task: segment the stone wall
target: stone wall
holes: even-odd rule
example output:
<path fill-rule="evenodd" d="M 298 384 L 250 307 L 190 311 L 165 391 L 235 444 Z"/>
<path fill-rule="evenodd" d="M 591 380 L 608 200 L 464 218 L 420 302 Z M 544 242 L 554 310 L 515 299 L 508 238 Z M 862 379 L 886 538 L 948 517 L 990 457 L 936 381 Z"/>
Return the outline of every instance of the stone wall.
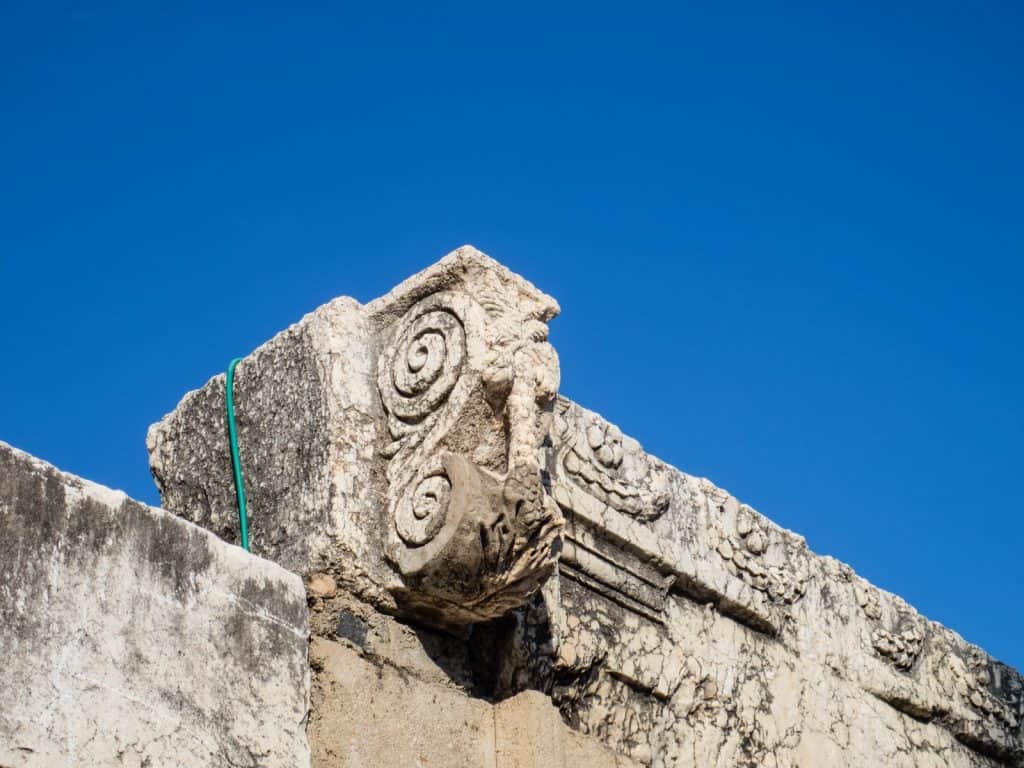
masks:
<path fill-rule="evenodd" d="M 549 668 L 525 684 L 546 687 L 571 724 L 646 765 L 728 764 L 757 766 L 854 765 L 967 766 L 1022 765 L 1022 681 L 1020 676 L 942 626 L 924 618 L 902 600 L 872 586 L 839 561 L 810 553 L 802 537 L 784 530 L 710 482 L 664 465 L 602 418 L 563 398 L 556 406 L 556 426 L 548 462 L 552 492 L 568 520 L 558 579 L 547 585 L 534 610 L 542 610 L 553 639 Z"/>
<path fill-rule="evenodd" d="M 255 549 L 305 576 L 311 592 L 313 634 L 332 642 L 358 635 L 361 652 L 374 658 L 375 627 L 388 616 L 417 627 L 453 684 L 490 701 L 512 700 L 525 691 L 543 692 L 574 731 L 643 766 L 809 766 L 813 765 L 1024 766 L 1024 684 L 1018 674 L 831 558 L 814 555 L 804 542 L 713 484 L 664 464 L 600 416 L 557 394 L 558 362 L 546 332 L 558 304 L 488 257 L 466 246 L 365 307 L 346 299 L 324 306 L 254 352 L 239 367 L 242 455 L 251 492 Z M 150 461 L 168 509 L 232 537 L 234 508 L 223 438 L 223 376 L 217 376 L 149 432 Z"/>
<path fill-rule="evenodd" d="M 293 768 L 310 765 L 305 729 L 309 690 L 307 609 L 301 580 L 277 565 L 249 555 L 181 519 L 130 500 L 121 494 L 66 474 L 0 442 L 0 766 L 7 768 L 206 766 L 259 766 Z"/>
<path fill-rule="evenodd" d="M 158 765 L 301 765 L 304 728 L 317 768 L 396 765 L 619 768 L 883 766 L 1024 767 L 1024 682 L 1019 674 L 833 559 L 814 554 L 803 540 L 711 483 L 664 464 L 608 421 L 558 393 L 558 358 L 546 334 L 559 305 L 535 287 L 477 250 L 465 246 L 368 305 L 343 298 L 322 306 L 247 356 L 236 370 L 235 398 L 254 558 L 164 513 L 123 500 L 9 451 L 14 481 L 0 480 L 0 505 L 9 561 L 0 603 L 13 628 L 0 628 L 0 651 L 17 660 L 0 681 L 18 694 L 0 701 L 0 765 L 50 765 L 19 748 L 50 749 L 65 762 L 135 750 Z M 147 435 L 151 466 L 166 510 L 234 542 L 238 524 L 224 412 L 224 376 L 218 375 L 186 398 Z M 307 625 L 312 675 L 309 717 L 305 710 Z M 301 586 L 261 557 L 302 576 Z"/>
<path fill-rule="evenodd" d="M 0 768 L 112 767 L 157 768 L 301 768 L 309 765 L 384 768 L 400 765 L 452 768 L 638 768 L 634 763 L 567 727 L 548 698 L 531 690 L 496 704 L 466 687 L 465 658 L 444 656 L 453 649 L 445 637 L 373 611 L 365 619 L 338 603 L 330 614 L 333 629 L 324 633 L 324 604 L 340 595 L 324 577 L 310 585 L 308 600 L 320 630 L 309 646 L 307 594 L 298 576 L 222 542 L 196 526 L 71 475 L 0 442 L 0 708 Z"/>

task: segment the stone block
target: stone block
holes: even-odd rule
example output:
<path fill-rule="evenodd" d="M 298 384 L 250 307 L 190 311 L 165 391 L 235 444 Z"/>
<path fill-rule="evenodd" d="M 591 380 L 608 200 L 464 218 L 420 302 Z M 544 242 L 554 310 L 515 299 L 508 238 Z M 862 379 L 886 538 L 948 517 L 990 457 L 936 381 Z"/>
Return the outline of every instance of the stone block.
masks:
<path fill-rule="evenodd" d="M 253 551 L 303 575 L 328 572 L 338 584 L 383 609 L 416 616 L 438 626 L 459 626 L 494 618 L 521 604 L 553 572 L 563 518 L 544 488 L 538 448 L 547 436 L 559 377 L 557 357 L 547 340 L 547 322 L 559 311 L 555 301 L 481 252 L 466 246 L 367 305 L 341 298 L 321 307 L 247 356 L 236 369 L 235 402 Z M 234 541 L 238 526 L 224 406 L 225 377 L 218 374 L 148 432 L 149 459 L 165 508 Z"/>
<path fill-rule="evenodd" d="M 397 765 L 452 768 L 637 768 L 637 764 L 609 750 L 598 742 L 573 732 L 563 721 L 547 696 L 529 690 L 497 704 L 473 695 L 439 675 L 404 666 L 405 658 L 362 653 L 350 643 L 314 638 L 310 655 L 314 670 L 313 707 L 309 731 L 315 765 L 333 768 L 390 768 Z"/>
<path fill-rule="evenodd" d="M 456 687 L 422 679 L 405 669 L 378 659 L 373 663 L 345 644 L 315 637 L 311 647 L 311 661 L 314 668 L 313 709 L 309 727 L 309 735 L 315 765 L 329 768 L 391 768 L 395 766 L 443 766 L 447 768 L 496 768 L 493 707 L 486 701 L 468 696 Z"/>
<path fill-rule="evenodd" d="M 305 726 L 308 708 L 307 615 L 304 589 L 299 578 L 274 564 L 248 554 L 184 520 L 58 470 L 0 442 L 0 766 L 7 768 L 52 768 L 56 766 L 178 766 L 185 768 L 236 766 L 293 768 L 310 765 Z"/>
<path fill-rule="evenodd" d="M 595 739 L 582 736 L 568 728 L 548 697 L 540 692 L 527 690 L 495 705 L 496 736 L 495 749 L 498 768 L 573 768 L 577 766 L 588 768 L 640 768 L 633 761 L 610 750 Z"/>

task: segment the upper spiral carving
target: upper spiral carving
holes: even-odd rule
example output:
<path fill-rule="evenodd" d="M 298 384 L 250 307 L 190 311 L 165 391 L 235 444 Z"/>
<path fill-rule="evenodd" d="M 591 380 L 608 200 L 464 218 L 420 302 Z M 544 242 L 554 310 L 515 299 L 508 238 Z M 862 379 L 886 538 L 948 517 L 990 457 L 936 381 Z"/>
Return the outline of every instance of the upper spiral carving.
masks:
<path fill-rule="evenodd" d="M 391 356 L 383 370 L 387 372 L 390 385 L 381 388 L 389 411 L 397 418 L 410 423 L 418 422 L 433 412 L 447 399 L 461 374 L 466 355 L 466 340 L 462 321 L 448 308 L 432 308 L 422 313 L 405 326 L 401 334 L 389 351 Z"/>

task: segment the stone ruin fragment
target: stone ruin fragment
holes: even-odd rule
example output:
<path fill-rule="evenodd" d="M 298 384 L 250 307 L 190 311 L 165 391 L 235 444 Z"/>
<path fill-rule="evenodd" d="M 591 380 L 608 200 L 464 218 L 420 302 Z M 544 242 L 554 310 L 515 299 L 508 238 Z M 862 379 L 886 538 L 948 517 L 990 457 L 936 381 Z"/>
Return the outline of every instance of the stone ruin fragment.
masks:
<path fill-rule="evenodd" d="M 13 452 L 0 491 L 0 533 L 20 536 L 0 600 L 8 626 L 0 628 L 0 652 L 16 661 L 0 675 L 3 690 L 18 685 L 19 695 L 0 699 L 0 766 L 48 765 L 24 750 L 49 749 L 68 765 L 87 754 L 95 765 L 238 765 L 544 767 L 823 766 L 1024 766 L 1024 682 L 1019 674 L 837 561 L 811 553 L 804 541 L 709 482 L 664 464 L 606 420 L 559 393 L 559 360 L 547 337 L 558 303 L 484 254 L 467 245 L 365 306 L 345 297 L 322 306 L 254 351 L 237 368 L 234 394 L 253 555 L 237 550 L 238 524 L 224 408 L 225 376 L 217 375 L 149 430 L 147 444 L 164 511 L 131 508 L 142 520 L 117 534 L 126 544 L 96 544 L 119 567 L 119 589 L 131 592 L 133 579 L 183 617 L 198 612 L 207 620 L 159 625 L 174 665 L 106 638 L 101 623 L 60 644 L 43 642 L 20 595 L 36 589 L 54 595 L 68 579 L 90 605 L 89 587 L 115 571 L 65 563 L 61 536 L 102 539 L 113 507 L 122 522 L 128 500 L 82 507 L 78 481 Z M 209 664 L 211 652 L 229 656 L 221 683 L 198 676 L 178 688 L 122 674 L 112 696 L 148 696 L 180 723 L 155 739 L 123 724 L 95 748 L 103 716 L 68 716 L 77 736 L 70 740 L 45 705 L 56 671 L 87 657 L 93 671 L 62 689 L 66 701 L 106 696 L 87 685 L 110 660 L 186 675 Z M 25 520 L 55 514 L 66 523 L 44 537 Z M 32 576 L 20 569 L 37 549 L 55 565 Z M 248 573 L 221 574 L 211 563 L 251 561 Z M 160 759 L 180 739 L 193 750 L 178 763 Z M 145 610 L 139 623 L 118 630 L 125 637 L 154 629 Z M 71 629 L 73 608 L 52 598 L 56 618 Z M 262 671 L 254 683 L 235 685 L 247 663 Z M 228 650 L 235 635 L 247 643 L 244 658 Z M 141 598 L 112 594 L 107 610 Z M 232 724 L 235 712 L 261 736 Z"/>

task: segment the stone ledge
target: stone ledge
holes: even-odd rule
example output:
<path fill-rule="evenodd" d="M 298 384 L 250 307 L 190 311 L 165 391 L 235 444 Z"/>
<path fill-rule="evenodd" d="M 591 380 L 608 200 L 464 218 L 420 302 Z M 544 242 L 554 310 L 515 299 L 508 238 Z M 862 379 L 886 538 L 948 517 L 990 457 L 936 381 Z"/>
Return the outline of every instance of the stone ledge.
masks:
<path fill-rule="evenodd" d="M 307 609 L 301 579 L 270 562 L 259 559 L 170 514 L 134 501 L 122 494 L 65 473 L 0 442 L 0 698 L 0 765 L 19 768 L 65 765 L 112 766 L 309 766 L 309 753 L 305 732 L 309 690 Z"/>

